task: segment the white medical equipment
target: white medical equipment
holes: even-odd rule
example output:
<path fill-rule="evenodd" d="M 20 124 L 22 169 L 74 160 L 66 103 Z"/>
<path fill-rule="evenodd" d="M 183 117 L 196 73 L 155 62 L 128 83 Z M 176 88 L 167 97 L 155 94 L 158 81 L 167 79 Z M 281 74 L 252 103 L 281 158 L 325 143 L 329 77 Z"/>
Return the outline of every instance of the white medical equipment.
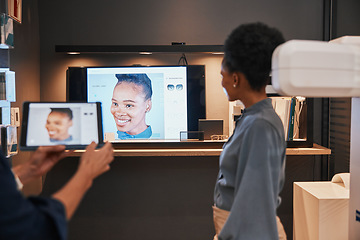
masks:
<path fill-rule="evenodd" d="M 291 40 L 277 47 L 273 54 L 272 61 L 272 83 L 273 87 L 279 94 L 290 96 L 319 97 L 352 97 L 351 132 L 350 161 L 350 189 L 349 212 L 349 240 L 360 239 L 360 36 L 346 36 L 328 42 L 304 40 Z"/>

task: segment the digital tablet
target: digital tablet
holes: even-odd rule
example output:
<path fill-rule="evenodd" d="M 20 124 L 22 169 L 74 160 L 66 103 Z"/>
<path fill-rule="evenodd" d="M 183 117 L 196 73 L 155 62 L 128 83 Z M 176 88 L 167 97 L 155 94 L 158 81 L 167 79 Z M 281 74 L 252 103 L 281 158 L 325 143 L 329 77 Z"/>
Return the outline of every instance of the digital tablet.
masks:
<path fill-rule="evenodd" d="M 83 149 L 93 141 L 103 146 L 103 136 L 101 110 L 101 102 L 91 103 L 76 103 L 54 102 L 25 102 L 23 105 L 23 116 L 21 129 L 20 146 L 20 150 L 34 150 L 40 146 L 65 145 L 67 149 Z"/>

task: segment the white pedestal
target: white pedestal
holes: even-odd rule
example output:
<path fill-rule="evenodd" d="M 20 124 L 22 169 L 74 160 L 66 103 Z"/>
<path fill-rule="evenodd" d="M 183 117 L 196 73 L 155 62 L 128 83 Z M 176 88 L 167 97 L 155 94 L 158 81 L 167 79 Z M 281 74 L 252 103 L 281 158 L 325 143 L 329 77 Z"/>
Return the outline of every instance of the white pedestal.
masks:
<path fill-rule="evenodd" d="M 351 121 L 350 160 L 350 165 L 351 181 L 350 190 L 349 213 L 349 240 L 360 240 L 360 184 L 360 147 L 360 126 L 359 122 L 360 114 L 360 97 L 356 98 L 352 98 L 352 104 Z"/>
<path fill-rule="evenodd" d="M 294 240 L 348 240 L 348 229 L 349 217 L 348 213 L 349 199 L 349 190 L 342 185 L 337 183 L 327 182 L 294 182 Z"/>

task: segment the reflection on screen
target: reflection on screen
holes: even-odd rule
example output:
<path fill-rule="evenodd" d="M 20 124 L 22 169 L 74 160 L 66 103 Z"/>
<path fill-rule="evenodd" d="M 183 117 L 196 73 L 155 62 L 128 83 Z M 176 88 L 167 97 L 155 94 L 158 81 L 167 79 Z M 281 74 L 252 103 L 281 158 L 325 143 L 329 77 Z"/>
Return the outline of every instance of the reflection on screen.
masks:
<path fill-rule="evenodd" d="M 86 145 L 94 141 L 98 144 L 98 125 L 96 104 L 88 103 L 89 104 L 69 103 L 30 103 L 29 108 L 27 138 L 26 142 L 27 146 L 54 145 L 62 144 L 69 145 Z"/>
<path fill-rule="evenodd" d="M 180 131 L 187 131 L 187 95 L 186 66 L 153 67 L 141 67 L 87 68 L 87 90 L 88 102 L 101 102 L 102 106 L 103 126 L 105 138 L 109 140 L 106 136 L 113 136 L 114 140 L 121 139 L 179 139 L 180 135 Z M 147 98 L 150 87 L 152 92 L 150 100 Z"/>

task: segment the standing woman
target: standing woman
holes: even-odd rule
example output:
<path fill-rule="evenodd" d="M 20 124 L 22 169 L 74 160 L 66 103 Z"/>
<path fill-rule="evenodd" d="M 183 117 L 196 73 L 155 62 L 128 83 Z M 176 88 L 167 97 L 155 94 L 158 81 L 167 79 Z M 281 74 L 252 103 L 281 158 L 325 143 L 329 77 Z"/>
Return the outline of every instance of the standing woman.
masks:
<path fill-rule="evenodd" d="M 226 92 L 229 101 L 240 100 L 245 106 L 244 112 L 236 122 L 236 126 L 232 136 L 224 146 L 220 159 L 219 172 L 215 187 L 213 212 L 216 235 L 214 239 L 225 240 L 248 240 L 287 239 L 280 221 L 277 217 L 276 210 L 280 203 L 279 194 L 282 188 L 284 181 L 285 160 L 286 144 L 282 122 L 272 107 L 271 99 L 267 97 L 265 89 L 270 79 L 272 53 L 276 47 L 285 41 L 280 31 L 261 23 L 242 24 L 232 32 L 224 44 L 225 53 L 221 70 L 223 88 Z"/>

